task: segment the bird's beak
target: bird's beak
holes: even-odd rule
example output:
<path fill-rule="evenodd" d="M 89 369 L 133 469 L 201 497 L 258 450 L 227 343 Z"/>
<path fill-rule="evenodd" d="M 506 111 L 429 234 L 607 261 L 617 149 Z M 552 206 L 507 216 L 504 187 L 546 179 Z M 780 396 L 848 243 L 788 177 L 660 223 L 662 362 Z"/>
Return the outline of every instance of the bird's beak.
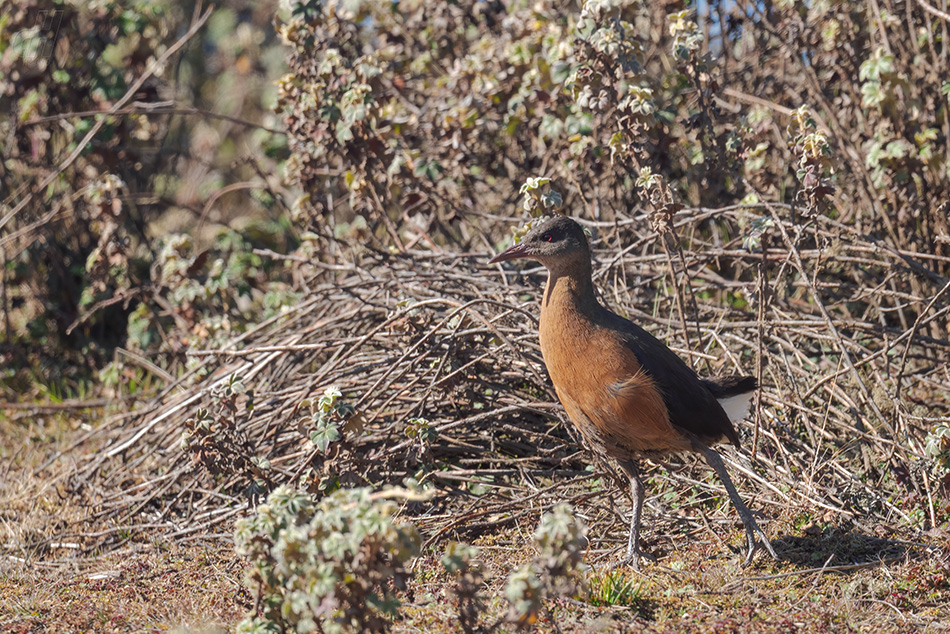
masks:
<path fill-rule="evenodd" d="M 523 241 L 498 254 L 488 262 L 492 264 L 513 259 L 529 257 L 530 253 L 529 247 L 525 241 Z"/>

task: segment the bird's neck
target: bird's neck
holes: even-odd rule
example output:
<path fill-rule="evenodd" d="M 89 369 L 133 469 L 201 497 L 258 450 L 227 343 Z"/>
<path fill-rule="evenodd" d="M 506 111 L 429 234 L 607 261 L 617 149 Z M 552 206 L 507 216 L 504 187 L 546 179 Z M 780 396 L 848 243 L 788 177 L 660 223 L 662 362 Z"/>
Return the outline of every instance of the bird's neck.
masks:
<path fill-rule="evenodd" d="M 576 310 L 593 314 L 599 306 L 593 287 L 590 261 L 576 261 L 569 267 L 555 267 L 549 268 L 549 275 L 542 304 L 542 310 L 554 308 L 560 306 L 569 305 Z"/>

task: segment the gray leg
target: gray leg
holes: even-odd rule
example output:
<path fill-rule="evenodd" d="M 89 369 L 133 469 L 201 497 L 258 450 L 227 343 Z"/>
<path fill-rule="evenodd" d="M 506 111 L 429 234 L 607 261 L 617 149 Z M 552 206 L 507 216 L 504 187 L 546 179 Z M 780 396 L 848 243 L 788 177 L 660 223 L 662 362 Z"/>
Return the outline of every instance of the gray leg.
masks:
<path fill-rule="evenodd" d="M 631 521 L 627 552 L 623 563 L 629 565 L 635 570 L 639 570 L 639 560 L 641 556 L 654 561 L 655 557 L 640 550 L 639 543 L 639 532 L 645 493 L 645 489 L 639 475 L 638 467 L 636 461 L 619 461 L 619 465 L 627 474 L 630 481 L 633 504 Z"/>
<path fill-rule="evenodd" d="M 752 560 L 754 553 L 760 549 L 764 549 L 774 560 L 778 558 L 767 537 L 756 522 L 751 512 L 741 499 L 732 481 L 718 452 L 695 440 L 693 444 L 696 449 L 702 452 L 707 462 L 716 472 L 723 484 L 745 527 L 747 546 L 747 554 L 743 565 L 748 565 Z"/>

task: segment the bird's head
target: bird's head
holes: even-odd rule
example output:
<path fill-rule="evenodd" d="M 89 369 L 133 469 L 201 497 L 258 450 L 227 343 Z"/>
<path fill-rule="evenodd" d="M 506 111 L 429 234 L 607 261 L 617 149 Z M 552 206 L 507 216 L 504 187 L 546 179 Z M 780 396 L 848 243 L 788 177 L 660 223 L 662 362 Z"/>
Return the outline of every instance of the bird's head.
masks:
<path fill-rule="evenodd" d="M 576 263 L 590 265 L 590 250 L 587 238 L 581 226 L 567 216 L 555 216 L 535 227 L 518 243 L 491 259 L 490 264 L 512 259 L 525 258 L 536 260 L 551 270 L 572 266 Z"/>

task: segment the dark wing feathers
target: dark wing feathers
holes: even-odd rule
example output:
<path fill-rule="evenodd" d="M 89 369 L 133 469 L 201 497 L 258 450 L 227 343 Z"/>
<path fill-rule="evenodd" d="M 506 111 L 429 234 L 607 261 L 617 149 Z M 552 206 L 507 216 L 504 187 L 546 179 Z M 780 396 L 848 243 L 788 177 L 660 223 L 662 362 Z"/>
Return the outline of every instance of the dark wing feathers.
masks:
<path fill-rule="evenodd" d="M 738 448 L 739 442 L 737 432 L 716 398 L 748 392 L 755 388 L 755 377 L 719 380 L 700 379 L 693 370 L 665 345 L 639 326 L 605 309 L 603 318 L 606 326 L 618 333 L 625 344 L 634 354 L 645 372 L 649 374 L 661 392 L 672 424 L 693 434 L 705 442 L 711 443 L 725 437 Z"/>
<path fill-rule="evenodd" d="M 754 391 L 758 387 L 756 378 L 751 376 L 734 375 L 725 377 L 712 377 L 699 379 L 713 394 L 717 399 L 744 394 Z"/>

